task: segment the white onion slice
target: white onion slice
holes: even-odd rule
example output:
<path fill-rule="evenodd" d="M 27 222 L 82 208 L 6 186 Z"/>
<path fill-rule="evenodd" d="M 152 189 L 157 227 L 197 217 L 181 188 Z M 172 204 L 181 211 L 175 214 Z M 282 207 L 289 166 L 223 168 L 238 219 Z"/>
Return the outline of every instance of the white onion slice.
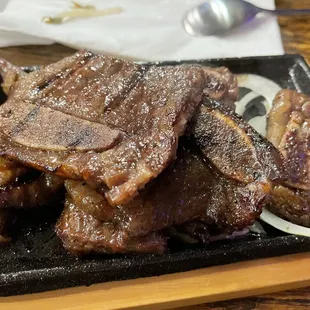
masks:
<path fill-rule="evenodd" d="M 310 237 L 310 228 L 294 224 L 283 219 L 277 216 L 266 209 L 264 207 L 262 214 L 260 215 L 260 219 L 270 225 L 277 229 L 289 234 L 291 234 L 303 236 Z"/>

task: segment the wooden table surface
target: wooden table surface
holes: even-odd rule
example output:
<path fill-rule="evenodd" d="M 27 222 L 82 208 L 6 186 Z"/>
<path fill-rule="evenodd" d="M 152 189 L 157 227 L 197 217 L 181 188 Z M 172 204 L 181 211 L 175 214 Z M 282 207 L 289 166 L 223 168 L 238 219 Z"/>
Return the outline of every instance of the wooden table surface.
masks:
<path fill-rule="evenodd" d="M 175 309 L 173 310 L 219 310 L 223 309 L 234 310 L 271 309 L 283 310 L 288 309 L 293 310 L 310 308 L 310 287 L 307 288 L 253 297 L 243 299 L 192 306 Z M 28 46 L 4 48 L 0 49 L 0 56 L 9 60 L 16 64 L 25 66 L 30 65 L 46 64 L 57 60 L 74 52 L 73 49 L 56 44 L 48 46 Z M 287 53 L 298 53 L 303 55 L 310 65 L 310 27 L 309 16 L 294 18 L 279 18 L 284 46 Z M 310 0 L 276 0 L 276 4 L 278 8 L 303 8 L 310 7 Z"/>

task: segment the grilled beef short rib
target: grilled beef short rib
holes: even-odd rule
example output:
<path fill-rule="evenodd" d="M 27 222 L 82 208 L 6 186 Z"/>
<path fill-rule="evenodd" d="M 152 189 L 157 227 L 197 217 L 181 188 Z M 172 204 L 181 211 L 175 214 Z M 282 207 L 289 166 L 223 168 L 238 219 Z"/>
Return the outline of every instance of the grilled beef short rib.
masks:
<path fill-rule="evenodd" d="M 37 169 L 57 174 L 64 177 L 84 180 L 94 187 L 105 185 L 107 198 L 111 204 L 115 205 L 129 201 L 151 179 L 157 176 L 175 157 L 178 138 L 184 131 L 188 122 L 201 102 L 205 80 L 203 70 L 198 66 L 158 67 L 145 67 L 128 62 L 86 52 L 80 52 L 61 61 L 29 74 L 17 82 L 8 100 L 0 109 L 0 117 L 2 140 L 0 151 L 2 155 Z"/>
<path fill-rule="evenodd" d="M 138 237 L 153 236 L 154 232 L 163 230 L 164 228 L 197 220 L 213 227 L 230 232 L 240 229 L 252 224 L 260 213 L 265 201 L 269 196 L 273 183 L 281 181 L 284 174 L 282 170 L 283 163 L 281 156 L 273 146 L 261 137 L 230 110 L 226 108 L 217 109 L 218 105 L 213 105 L 207 100 L 194 121 L 192 129 L 193 137 L 182 138 L 178 150 L 177 159 L 164 170 L 162 174 L 146 185 L 139 195 L 126 204 L 115 207 L 111 207 L 106 199 L 88 185 L 80 181 L 69 180 L 65 182 L 68 195 L 75 207 L 66 208 L 57 224 L 57 234 L 63 241 L 65 246 L 69 251 L 83 253 L 86 247 L 90 252 L 97 252 L 93 240 L 93 234 L 101 237 L 100 228 L 81 230 L 79 222 L 84 222 L 85 216 L 109 228 L 108 237 L 97 238 L 95 242 L 101 253 L 105 249 L 109 252 L 111 247 L 115 247 L 119 253 L 119 245 L 121 241 L 123 252 L 137 251 L 133 248 L 126 248 L 126 244 L 130 244 L 131 240 L 135 241 Z M 231 134 L 232 128 L 242 128 L 233 136 L 237 154 L 228 158 L 226 150 L 219 145 L 214 145 L 218 152 L 215 160 L 212 154 L 208 151 L 211 143 L 208 135 L 213 129 L 212 136 L 213 141 L 218 141 L 222 138 Z M 76 220 L 71 222 L 77 227 L 64 228 L 65 219 L 70 216 Z M 213 117 L 212 122 L 206 121 L 206 117 L 199 119 L 199 115 L 208 111 Z M 213 165 L 218 162 L 226 162 L 224 167 Z M 237 179 L 233 171 L 240 171 Z M 163 245 L 165 241 L 157 235 Z M 115 232 L 111 240 L 111 231 Z M 199 149 L 194 140 L 198 141 Z M 82 213 L 77 213 L 78 208 Z"/>
<path fill-rule="evenodd" d="M 299 189 L 310 190 L 310 156 L 309 152 L 310 138 L 310 98 L 304 95 L 291 90 L 282 90 L 277 95 L 273 103 L 272 109 L 269 114 L 268 119 L 268 124 L 267 139 L 272 142 L 274 146 L 278 148 L 285 158 L 285 163 L 288 176 L 287 184 L 292 187 Z"/>
<path fill-rule="evenodd" d="M 261 179 L 278 182 L 282 179 L 286 179 L 285 170 L 283 167 L 283 158 L 274 146 L 260 135 L 228 106 L 223 105 L 223 103 L 209 98 L 205 98 L 204 103 L 196 114 L 190 128 L 190 134 L 200 148 L 205 157 L 213 163 L 226 177 L 242 183 L 249 183 Z"/>
<path fill-rule="evenodd" d="M 65 184 L 67 192 L 65 207 L 55 229 L 67 249 L 75 254 L 100 253 L 154 252 L 161 253 L 166 249 L 166 238 L 162 236 L 163 229 L 170 226 L 186 224 L 192 221 L 218 227 L 229 232 L 250 225 L 260 213 L 265 199 L 270 194 L 271 184 L 283 178 L 282 159 L 278 152 L 230 110 L 221 106 L 232 106 L 237 97 L 237 79 L 225 68 L 213 69 L 194 65 L 167 67 L 144 66 L 83 51 L 56 63 L 12 81 L 8 101 L 0 107 L 0 154 L 9 159 L 55 176 L 55 189 L 62 181 L 59 176 L 66 179 Z M 187 134 L 178 148 L 178 141 L 187 128 Z M 227 137 L 231 138 L 228 149 L 224 144 Z M 3 189 L 3 198 L 10 187 Z M 50 175 L 41 175 L 42 180 L 47 179 Z M 37 185 L 44 186 L 44 182 L 39 181 Z M 191 126 L 186 126 L 192 119 Z"/>
<path fill-rule="evenodd" d="M 135 237 L 128 239 L 124 238 L 121 230 L 116 230 L 113 224 L 108 222 L 104 223 L 98 220 L 83 210 L 77 207 L 70 197 L 68 197 L 65 202 L 65 206 L 61 216 L 58 221 L 56 228 L 56 232 L 63 242 L 64 247 L 73 254 L 78 255 L 83 255 L 93 253 L 102 253 L 106 254 L 121 253 L 163 253 L 166 249 L 166 238 L 156 233 L 152 233 L 146 236 L 140 237 Z"/>
<path fill-rule="evenodd" d="M 295 91 L 286 89 L 279 92 L 274 100 L 273 105 L 268 117 L 268 124 L 267 137 L 280 151 L 284 158 L 284 163 L 288 176 L 287 181 L 280 185 L 274 187 L 272 193 L 272 199 L 268 208 L 274 213 L 285 219 L 297 224 L 310 227 L 310 156 L 309 152 L 310 140 L 310 98 Z"/>
<path fill-rule="evenodd" d="M 95 252 L 97 248 L 101 251 L 105 248 L 109 253 L 111 247 L 119 250 L 119 244 L 123 245 L 123 252 L 130 252 L 131 248 L 126 248 L 125 244 L 131 244 L 131 240 L 136 241 L 138 237 L 151 236 L 155 232 L 174 225 L 182 224 L 189 221 L 202 218 L 208 223 L 229 231 L 245 227 L 251 224 L 260 213 L 263 201 L 269 190 L 269 184 L 260 181 L 256 181 L 244 186 L 226 178 L 210 163 L 204 161 L 199 151 L 195 147 L 183 142 L 179 147 L 176 161 L 169 166 L 162 174 L 152 181 L 141 191 L 139 195 L 126 205 L 120 205 L 115 208 L 110 207 L 104 196 L 99 195 L 86 184 L 75 180 L 65 181 L 68 195 L 75 207 L 66 207 L 57 225 L 57 234 L 63 241 L 67 249 L 76 252 L 83 253 L 85 246 Z M 76 219 L 71 224 L 76 226 L 64 226 L 68 217 Z M 93 245 L 93 236 L 97 236 L 96 246 Z M 103 226 L 107 230 L 103 235 L 100 231 Z M 93 222 L 101 223 L 102 227 L 98 224 L 90 228 Z M 83 221 L 85 228 L 80 228 Z M 73 243 L 75 248 L 70 248 Z"/>

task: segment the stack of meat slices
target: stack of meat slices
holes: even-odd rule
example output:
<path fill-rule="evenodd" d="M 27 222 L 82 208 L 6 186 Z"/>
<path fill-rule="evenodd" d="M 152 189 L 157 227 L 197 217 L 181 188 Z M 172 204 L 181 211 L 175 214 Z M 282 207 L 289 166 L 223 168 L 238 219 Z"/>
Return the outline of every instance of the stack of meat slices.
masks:
<path fill-rule="evenodd" d="M 21 73 L 11 65 L 3 65 L 3 78 L 9 98 L 0 108 L 0 154 L 3 158 L 3 165 L 14 177 L 7 177 L 0 194 L 1 208 L 39 206 L 56 196 L 56 192 L 65 186 L 66 196 L 63 212 L 56 225 L 56 232 L 68 250 L 76 254 L 141 252 L 162 253 L 167 248 L 166 228 L 176 225 L 182 225 L 186 231 L 206 242 L 207 231 L 201 232 L 201 227 L 215 227 L 229 232 L 243 228 L 253 223 L 270 193 L 274 183 L 283 180 L 282 156 L 275 148 L 232 112 L 231 107 L 237 96 L 237 79 L 225 68 L 212 69 L 196 65 L 166 66 L 146 66 L 82 51 L 72 56 L 27 75 Z M 20 176 L 40 170 L 35 179 L 29 178 L 21 184 Z"/>

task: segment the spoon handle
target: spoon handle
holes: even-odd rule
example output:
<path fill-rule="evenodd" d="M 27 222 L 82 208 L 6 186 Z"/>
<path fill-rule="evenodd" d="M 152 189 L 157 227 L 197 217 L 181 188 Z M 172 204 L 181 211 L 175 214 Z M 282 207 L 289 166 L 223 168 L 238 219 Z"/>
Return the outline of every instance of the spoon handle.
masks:
<path fill-rule="evenodd" d="M 310 15 L 310 9 L 285 9 L 271 10 L 263 9 L 262 12 L 271 14 L 277 16 L 289 16 L 306 15 Z"/>

